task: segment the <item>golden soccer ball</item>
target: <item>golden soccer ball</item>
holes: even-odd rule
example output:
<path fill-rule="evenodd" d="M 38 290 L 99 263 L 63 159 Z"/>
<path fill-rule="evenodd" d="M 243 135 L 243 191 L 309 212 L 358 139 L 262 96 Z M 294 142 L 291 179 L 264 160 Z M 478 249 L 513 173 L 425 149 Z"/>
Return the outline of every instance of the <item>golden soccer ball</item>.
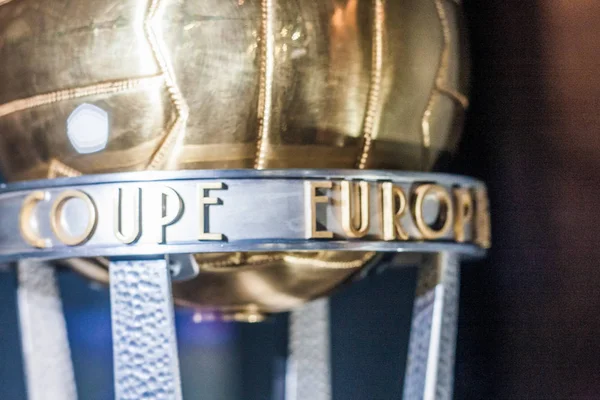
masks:
<path fill-rule="evenodd" d="M 468 70 L 460 2 L 453 0 L 296 0 L 184 0 L 20 1 L 0 0 L 0 167 L 5 179 L 12 181 L 126 171 L 173 169 L 294 168 L 334 168 L 424 170 L 436 169 L 455 148 L 468 102 L 466 95 Z M 332 290 L 376 257 L 374 253 L 312 252 L 308 253 L 256 253 L 198 254 L 193 257 L 201 269 L 200 278 L 173 285 L 176 301 L 238 318 L 256 319 L 258 313 L 284 311 Z M 70 264 L 95 280 L 109 279 L 101 260 L 69 260 Z"/>

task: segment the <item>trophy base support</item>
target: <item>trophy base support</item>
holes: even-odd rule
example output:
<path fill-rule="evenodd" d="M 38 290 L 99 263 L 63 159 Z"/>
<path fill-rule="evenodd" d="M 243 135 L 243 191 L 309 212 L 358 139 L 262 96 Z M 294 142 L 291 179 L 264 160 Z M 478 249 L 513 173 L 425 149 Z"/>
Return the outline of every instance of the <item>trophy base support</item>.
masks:
<path fill-rule="evenodd" d="M 17 266 L 18 282 L 17 299 L 21 339 L 27 391 L 29 400 L 46 400 L 50 399 L 77 400 L 77 394 L 69 344 L 60 294 L 55 275 L 55 268 L 49 263 L 37 260 L 25 260 L 19 262 Z"/>
<path fill-rule="evenodd" d="M 0 261 L 13 262 L 25 259 L 62 260 L 69 258 L 107 258 L 109 265 L 116 398 L 121 399 L 181 399 L 182 394 L 174 319 L 172 280 L 195 281 L 195 287 L 186 293 L 205 294 L 219 288 L 198 268 L 171 268 L 165 255 L 176 261 L 180 254 L 248 252 L 355 252 L 419 254 L 429 259 L 422 265 L 414 303 L 404 396 L 408 400 L 451 399 L 452 393 L 458 295 L 459 258 L 482 257 L 490 244 L 488 202 L 484 183 L 468 178 L 441 174 L 377 171 L 313 170 L 227 170 L 115 174 L 10 184 L 0 190 L 0 213 L 6 219 L 0 227 Z M 292 311 L 286 394 L 292 400 L 331 400 L 329 301 L 318 300 Z M 47 348 L 60 349 L 60 360 L 71 360 L 57 287 L 39 287 L 51 299 L 39 305 L 29 288 L 38 284 L 36 276 L 46 277 L 45 262 L 21 262 L 40 272 L 27 273 L 29 267 L 23 269 L 19 300 L 27 377 L 32 400 L 46 378 L 37 364 L 44 365 Z M 65 392 L 53 398 L 69 399 L 75 396 L 71 363 L 69 373 L 60 378 Z M 314 269 L 313 282 L 322 282 L 325 268 L 319 259 L 308 258 Z M 354 226 L 351 204 L 360 202 L 361 227 Z M 262 286 L 251 280 L 243 286 L 258 295 L 252 300 L 261 300 Z M 46 306 L 52 319 L 48 328 L 35 318 Z M 241 293 L 230 289 L 227 304 L 238 304 Z M 213 305 L 210 298 L 194 302 L 178 297 L 182 304 Z M 306 288 L 298 303 L 319 296 Z M 125 215 L 131 223 L 125 233 L 121 223 Z M 302 276 L 291 274 L 290 283 L 296 283 Z M 272 278 L 276 284 L 285 274 L 280 272 Z M 366 273 L 369 269 L 361 258 L 359 266 Z M 290 287 L 281 292 L 298 297 Z M 46 280 L 54 283 L 53 270 Z M 283 305 L 275 310 L 290 309 Z"/>
<path fill-rule="evenodd" d="M 439 253 L 428 257 L 427 261 L 420 268 L 414 303 L 409 343 L 409 351 L 406 369 L 403 399 L 408 400 L 452 400 L 454 377 L 454 365 L 459 297 L 459 261 L 457 255 L 448 253 Z"/>
<path fill-rule="evenodd" d="M 115 391 L 116 399 L 166 399 L 181 400 L 182 396 L 171 286 L 171 272 L 166 260 L 115 261 L 110 263 L 110 283 Z M 452 398 L 459 287 L 459 255 L 450 253 L 439 253 L 426 256 L 426 261 L 420 268 L 415 297 L 403 394 L 403 400 L 448 400 Z M 19 315 L 29 400 L 48 399 L 76 400 L 77 394 L 61 301 L 55 278 L 54 268 L 45 261 L 28 260 L 18 263 L 19 286 L 18 291 Z M 290 334 L 286 378 L 285 400 L 328 400 L 332 399 L 330 347 L 329 304 L 328 299 L 318 299 L 290 313 Z"/>
<path fill-rule="evenodd" d="M 113 338 L 113 352 L 115 383 L 115 395 L 118 400 L 153 399 L 182 400 L 180 376 L 170 272 L 167 261 L 161 260 L 113 261 L 109 266 L 110 276 L 111 314 Z"/>

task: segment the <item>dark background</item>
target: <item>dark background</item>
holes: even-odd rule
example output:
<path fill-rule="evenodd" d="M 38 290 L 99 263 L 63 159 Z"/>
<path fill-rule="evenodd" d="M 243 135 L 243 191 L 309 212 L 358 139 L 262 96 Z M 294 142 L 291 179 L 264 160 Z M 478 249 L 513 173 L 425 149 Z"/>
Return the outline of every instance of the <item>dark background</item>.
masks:
<path fill-rule="evenodd" d="M 463 269 L 456 383 L 456 397 L 462 399 L 569 399 L 600 398 L 600 112 L 600 0 L 464 1 L 470 29 L 473 62 L 472 105 L 456 169 L 486 179 L 490 188 L 493 218 L 493 247 L 490 258 L 479 265 Z"/>
<path fill-rule="evenodd" d="M 456 399 L 600 399 L 600 255 L 599 241 L 600 206 L 600 0 L 520 0 L 493 1 L 463 0 L 470 31 L 473 73 L 470 110 L 464 138 L 451 170 L 483 178 L 489 184 L 493 222 L 493 248 L 487 261 L 463 267 L 455 391 Z M 415 270 L 402 270 L 376 275 L 336 294 L 332 300 L 334 400 L 390 400 L 400 398 L 406 352 Z M 255 325 L 195 324 L 189 310 L 178 310 L 177 321 L 185 398 L 261 400 L 277 398 L 281 384 L 286 328 L 286 315 Z M 73 273 L 61 272 L 60 277 L 80 399 L 112 399 L 112 378 L 109 299 L 106 289 L 90 285 Z M 25 399 L 14 293 L 14 274 L 0 274 L 0 397 L 4 399 Z"/>

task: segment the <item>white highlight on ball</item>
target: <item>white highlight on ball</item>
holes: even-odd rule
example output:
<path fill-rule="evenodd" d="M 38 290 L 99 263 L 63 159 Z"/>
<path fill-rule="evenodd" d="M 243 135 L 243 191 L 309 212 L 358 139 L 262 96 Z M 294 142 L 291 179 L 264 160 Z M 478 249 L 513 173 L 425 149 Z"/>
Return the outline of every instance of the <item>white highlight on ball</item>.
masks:
<path fill-rule="evenodd" d="M 85 103 L 78 106 L 70 115 L 67 120 L 67 135 L 71 143 L 77 152 L 81 154 L 88 154 L 98 152 L 104 149 L 107 144 L 109 133 L 109 121 L 108 112 L 94 105 Z"/>

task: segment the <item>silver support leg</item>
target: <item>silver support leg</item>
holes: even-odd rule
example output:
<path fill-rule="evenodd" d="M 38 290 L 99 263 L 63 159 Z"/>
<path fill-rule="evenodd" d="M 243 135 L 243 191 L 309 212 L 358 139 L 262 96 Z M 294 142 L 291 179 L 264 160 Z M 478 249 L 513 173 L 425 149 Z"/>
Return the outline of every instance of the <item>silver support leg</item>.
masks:
<path fill-rule="evenodd" d="M 54 267 L 42 261 L 29 260 L 18 262 L 18 287 L 17 296 L 21 337 L 27 390 L 29 400 L 75 400 L 77 396 L 72 362 L 60 295 L 56 280 Z"/>
<path fill-rule="evenodd" d="M 459 286 L 459 261 L 457 255 L 446 253 L 440 253 L 432 257 L 421 269 L 418 280 L 415 301 L 414 305 L 404 388 L 404 400 L 451 400 L 453 393 L 453 378 L 458 310 Z"/>
<path fill-rule="evenodd" d="M 329 312 L 329 303 L 327 299 L 320 299 L 307 304 L 290 314 L 290 328 L 289 351 L 286 382 L 286 400 L 331 400 L 330 345 Z"/>
<path fill-rule="evenodd" d="M 174 319 L 174 314 L 170 274 L 166 260 L 151 260 L 149 261 L 131 261 L 111 262 L 110 267 L 110 282 L 114 369 L 115 377 L 115 392 L 117 400 L 158 399 L 178 400 L 182 398 Z"/>

